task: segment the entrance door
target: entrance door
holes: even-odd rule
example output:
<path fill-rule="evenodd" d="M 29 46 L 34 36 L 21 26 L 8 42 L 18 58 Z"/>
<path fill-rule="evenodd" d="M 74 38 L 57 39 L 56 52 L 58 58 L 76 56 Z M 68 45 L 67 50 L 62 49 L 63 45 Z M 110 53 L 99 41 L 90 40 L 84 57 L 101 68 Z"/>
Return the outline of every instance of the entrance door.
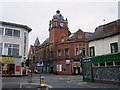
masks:
<path fill-rule="evenodd" d="M 80 75 L 80 67 L 73 67 L 73 74 L 78 75 Z"/>
<path fill-rule="evenodd" d="M 9 64 L 9 74 L 15 74 L 15 64 Z"/>

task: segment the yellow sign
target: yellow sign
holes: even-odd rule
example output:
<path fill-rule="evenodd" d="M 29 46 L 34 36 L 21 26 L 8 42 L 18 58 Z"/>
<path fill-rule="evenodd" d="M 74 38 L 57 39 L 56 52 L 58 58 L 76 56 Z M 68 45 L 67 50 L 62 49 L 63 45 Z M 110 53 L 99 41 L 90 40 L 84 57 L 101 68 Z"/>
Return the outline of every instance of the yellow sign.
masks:
<path fill-rule="evenodd" d="M 12 57 L 0 57 L 0 61 L 3 62 L 8 62 L 8 63 L 12 62 L 13 63 L 14 62 L 14 58 Z"/>

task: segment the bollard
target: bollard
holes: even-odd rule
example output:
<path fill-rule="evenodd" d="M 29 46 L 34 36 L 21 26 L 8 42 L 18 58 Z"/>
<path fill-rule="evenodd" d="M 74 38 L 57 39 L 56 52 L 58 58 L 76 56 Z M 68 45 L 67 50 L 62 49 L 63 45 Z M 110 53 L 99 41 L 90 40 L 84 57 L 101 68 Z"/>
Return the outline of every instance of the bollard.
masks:
<path fill-rule="evenodd" d="M 41 85 L 39 86 L 45 86 L 45 84 L 44 77 L 42 75 L 40 83 Z"/>

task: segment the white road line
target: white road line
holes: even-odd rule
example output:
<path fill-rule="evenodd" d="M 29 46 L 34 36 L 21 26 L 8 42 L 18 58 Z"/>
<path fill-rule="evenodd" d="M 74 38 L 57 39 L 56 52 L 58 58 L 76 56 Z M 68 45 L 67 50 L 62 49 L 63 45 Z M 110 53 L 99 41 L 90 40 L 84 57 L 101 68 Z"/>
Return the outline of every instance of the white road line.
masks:
<path fill-rule="evenodd" d="M 52 86 L 45 84 L 45 86 L 47 86 L 49 88 L 54 88 Z"/>

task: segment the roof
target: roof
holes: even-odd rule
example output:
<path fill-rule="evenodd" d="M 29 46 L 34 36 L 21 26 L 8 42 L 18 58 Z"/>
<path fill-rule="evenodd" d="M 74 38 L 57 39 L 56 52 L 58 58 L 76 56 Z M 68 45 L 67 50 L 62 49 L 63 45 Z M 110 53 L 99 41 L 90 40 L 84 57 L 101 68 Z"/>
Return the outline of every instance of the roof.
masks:
<path fill-rule="evenodd" d="M 104 25 L 102 25 L 96 28 L 94 34 L 93 32 L 92 37 L 91 35 L 88 39 L 89 42 L 92 41 L 101 39 L 106 38 L 112 36 L 113 36 L 120 33 L 120 19 L 117 20 L 109 23 L 108 23 Z"/>
<path fill-rule="evenodd" d="M 61 15 L 59 10 L 57 10 L 55 15 L 53 15 L 53 19 L 60 20 L 60 21 L 64 21 L 64 18 L 62 14 Z"/>
<path fill-rule="evenodd" d="M 32 29 L 30 28 L 26 25 L 18 24 L 9 22 L 1 21 L 0 20 L 0 24 L 4 25 L 8 25 L 18 27 L 23 28 L 27 30 L 28 30 L 29 33 Z"/>
<path fill-rule="evenodd" d="M 93 34 L 92 32 L 85 32 L 86 39 L 88 40 Z"/>
<path fill-rule="evenodd" d="M 38 37 L 37 37 L 35 41 L 34 46 L 40 46 L 40 43 Z"/>
<path fill-rule="evenodd" d="M 47 39 L 41 44 L 44 45 L 49 43 L 49 38 L 45 38 Z"/>

